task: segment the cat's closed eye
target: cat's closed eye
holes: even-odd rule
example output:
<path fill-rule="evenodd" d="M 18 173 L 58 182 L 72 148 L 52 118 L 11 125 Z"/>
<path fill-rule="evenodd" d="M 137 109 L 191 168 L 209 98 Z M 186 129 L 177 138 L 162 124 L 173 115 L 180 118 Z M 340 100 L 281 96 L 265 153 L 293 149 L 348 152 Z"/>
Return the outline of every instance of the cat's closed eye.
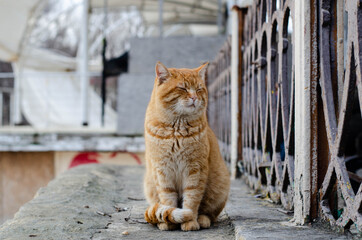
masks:
<path fill-rule="evenodd" d="M 176 87 L 179 89 L 183 91 L 187 92 L 187 89 L 183 87 Z"/>

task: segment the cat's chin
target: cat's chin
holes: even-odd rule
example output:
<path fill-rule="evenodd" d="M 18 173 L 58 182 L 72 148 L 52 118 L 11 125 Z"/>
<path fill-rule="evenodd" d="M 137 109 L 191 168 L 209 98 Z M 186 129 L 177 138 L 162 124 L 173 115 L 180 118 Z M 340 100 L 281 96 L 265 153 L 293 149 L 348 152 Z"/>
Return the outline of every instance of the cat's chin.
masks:
<path fill-rule="evenodd" d="M 186 106 L 182 109 L 183 111 L 182 110 L 181 115 L 193 115 L 193 116 L 198 113 L 200 113 L 201 109 L 195 106 Z"/>
<path fill-rule="evenodd" d="M 190 106 L 186 106 L 185 108 L 190 111 L 195 111 L 196 110 L 196 106 L 194 105 L 188 105 Z"/>
<path fill-rule="evenodd" d="M 199 111 L 201 107 L 199 104 L 187 104 L 189 105 L 184 104 L 183 107 L 184 110 L 187 111 Z"/>
<path fill-rule="evenodd" d="M 190 120 L 195 119 L 196 119 L 202 116 L 201 112 L 203 111 L 196 108 L 190 108 L 188 109 L 182 109 L 182 111 L 174 112 L 173 116 L 179 118 L 179 117 L 184 118 L 186 118 Z"/>

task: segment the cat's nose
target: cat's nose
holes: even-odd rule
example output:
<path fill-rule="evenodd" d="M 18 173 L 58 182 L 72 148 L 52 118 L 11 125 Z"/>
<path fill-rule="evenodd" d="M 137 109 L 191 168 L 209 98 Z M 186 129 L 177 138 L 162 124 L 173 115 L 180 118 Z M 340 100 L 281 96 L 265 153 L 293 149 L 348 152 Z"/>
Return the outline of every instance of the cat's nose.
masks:
<path fill-rule="evenodd" d="M 191 95 L 190 97 L 193 101 L 194 103 L 196 101 L 197 97 L 196 95 Z"/>

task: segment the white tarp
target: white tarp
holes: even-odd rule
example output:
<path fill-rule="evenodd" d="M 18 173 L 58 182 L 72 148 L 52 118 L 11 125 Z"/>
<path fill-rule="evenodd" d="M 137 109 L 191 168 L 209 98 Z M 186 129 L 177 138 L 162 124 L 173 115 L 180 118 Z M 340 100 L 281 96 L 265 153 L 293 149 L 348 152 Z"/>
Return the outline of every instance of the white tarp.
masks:
<path fill-rule="evenodd" d="M 22 105 L 23 113 L 32 126 L 39 129 L 67 127 L 81 126 L 82 122 L 79 76 L 68 73 L 51 73 L 23 68 L 21 73 L 22 75 Z M 90 89 L 88 106 L 89 112 L 89 126 L 93 128 L 101 128 L 101 98 L 95 93 L 93 89 Z M 116 112 L 106 104 L 105 121 L 105 127 L 109 129 L 115 129 L 116 125 Z"/>
<path fill-rule="evenodd" d="M 82 126 L 82 116 L 79 80 L 79 76 L 76 71 L 77 67 L 77 59 L 69 57 L 44 49 L 33 48 L 26 45 L 22 46 L 26 33 L 34 22 L 36 18 L 36 11 L 43 0 L 18 0 L 14 1 L 4 0 L 0 0 L 0 60 L 13 62 L 16 75 L 14 80 L 21 81 L 20 93 L 21 97 L 20 106 L 25 117 L 33 127 L 39 129 Z M 89 126 L 93 128 L 101 127 L 101 101 L 100 96 L 90 89 L 88 106 L 89 112 Z M 115 111 L 106 105 L 105 120 L 105 128 L 115 129 L 116 125 L 116 115 Z M 90 64 L 90 71 L 101 71 L 101 63 Z"/>
<path fill-rule="evenodd" d="M 10 62 L 17 61 L 21 45 L 22 38 L 24 37 L 25 31 L 34 12 L 35 8 L 42 0 L 0 0 L 0 60 Z"/>

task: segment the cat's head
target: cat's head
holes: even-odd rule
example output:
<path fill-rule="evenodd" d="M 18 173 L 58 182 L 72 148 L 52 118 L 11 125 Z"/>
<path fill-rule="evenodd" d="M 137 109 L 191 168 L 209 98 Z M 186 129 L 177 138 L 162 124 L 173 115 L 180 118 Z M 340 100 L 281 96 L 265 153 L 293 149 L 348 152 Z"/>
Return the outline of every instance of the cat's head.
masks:
<path fill-rule="evenodd" d="M 154 91 L 157 103 L 166 113 L 176 116 L 192 116 L 196 117 L 203 114 L 206 108 L 208 96 L 207 95 L 207 90 L 205 82 L 208 63 L 206 63 L 199 67 L 194 69 L 184 69 L 166 68 L 161 62 L 157 62 L 155 69 L 156 75 Z"/>

